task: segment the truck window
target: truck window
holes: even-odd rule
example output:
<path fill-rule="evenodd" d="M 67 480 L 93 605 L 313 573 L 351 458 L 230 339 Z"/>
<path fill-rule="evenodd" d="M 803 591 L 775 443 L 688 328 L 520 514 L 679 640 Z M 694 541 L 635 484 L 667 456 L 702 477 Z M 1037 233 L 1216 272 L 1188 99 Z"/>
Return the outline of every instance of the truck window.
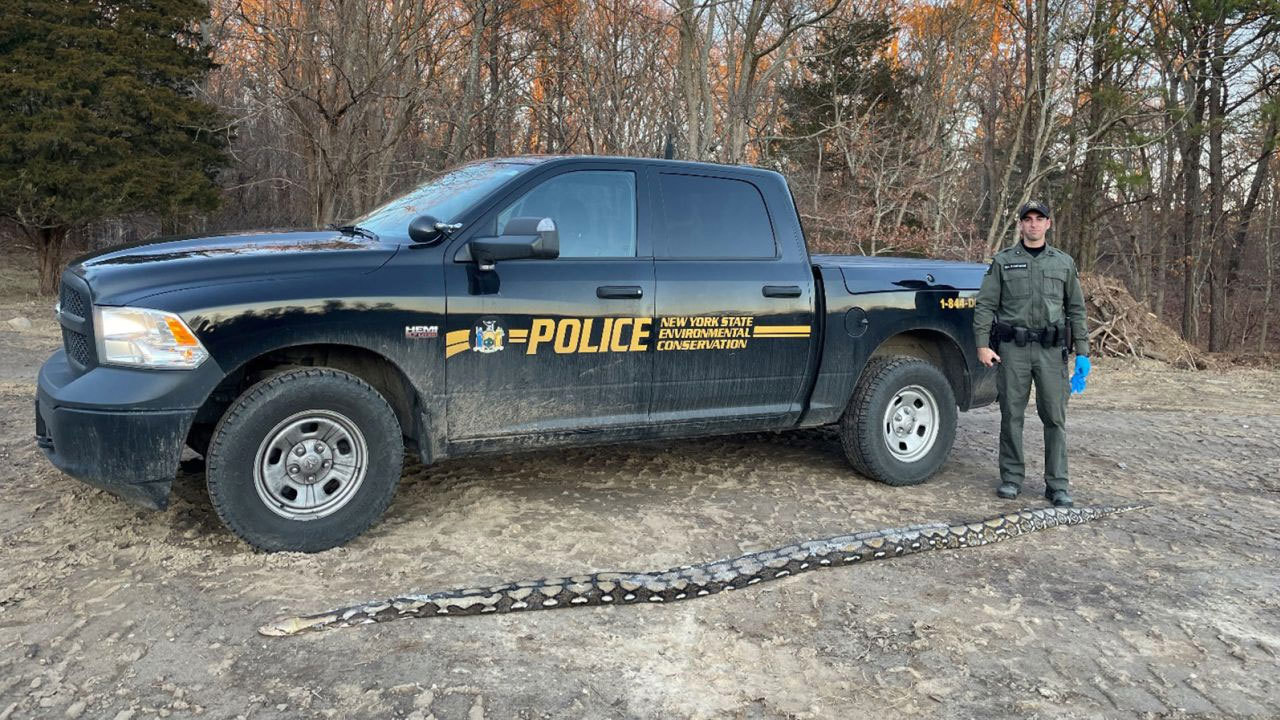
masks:
<path fill-rule="evenodd" d="M 490 192 L 534 166 L 529 164 L 485 161 L 469 164 L 439 176 L 404 195 L 391 201 L 355 220 L 354 224 L 368 229 L 381 236 L 408 238 L 407 227 L 414 218 L 429 213 L 444 222 L 453 222 L 461 214 Z"/>
<path fill-rule="evenodd" d="M 774 258 L 777 254 L 772 228 L 761 193 L 750 183 L 732 179 L 664 173 L 660 175 L 660 186 L 663 199 L 665 228 L 658 252 L 659 256 L 670 258 Z"/>
<path fill-rule="evenodd" d="M 512 217 L 550 217 L 556 222 L 560 240 L 560 258 L 601 257 L 635 257 L 637 228 L 635 174 L 628 171 L 576 171 L 558 175 L 540 184 L 503 209 L 497 216 L 497 231 L 500 236 Z"/>

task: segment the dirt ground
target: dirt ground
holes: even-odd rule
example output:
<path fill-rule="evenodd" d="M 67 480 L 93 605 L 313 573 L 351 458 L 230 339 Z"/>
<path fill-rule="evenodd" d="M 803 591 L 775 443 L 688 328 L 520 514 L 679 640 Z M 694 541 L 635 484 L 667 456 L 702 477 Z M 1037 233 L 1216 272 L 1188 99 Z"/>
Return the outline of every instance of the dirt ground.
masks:
<path fill-rule="evenodd" d="M 939 475 L 921 487 L 894 489 L 853 475 L 829 431 L 758 434 L 410 465 L 385 521 L 344 548 L 316 555 L 254 553 L 221 527 L 205 496 L 198 461 L 183 466 L 170 510 L 139 510 L 55 472 L 33 445 L 32 401 L 37 367 L 60 342 L 48 301 L 9 287 L 0 304 L 0 719 L 42 717 L 129 719 L 199 716 L 223 718 L 665 718 L 1280 717 L 1280 371 L 1256 369 L 1191 372 L 1135 362 L 1098 360 L 1086 394 L 1072 400 L 1069 414 L 1072 476 L 1078 503 L 1151 502 L 1154 508 L 983 548 L 942 552 L 812 573 L 739 592 L 671 605 L 406 621 L 285 639 L 260 638 L 255 627 L 284 614 L 316 611 L 390 595 L 589 571 L 658 569 L 853 531 L 936 520 L 974 519 L 1041 502 L 1036 479 L 1020 503 L 994 497 L 998 410 L 964 413 L 952 458 Z M 1027 421 L 1029 477 L 1039 473 L 1040 427 L 1033 414 Z M 25 330 L 6 323 L 17 316 L 32 321 Z"/>

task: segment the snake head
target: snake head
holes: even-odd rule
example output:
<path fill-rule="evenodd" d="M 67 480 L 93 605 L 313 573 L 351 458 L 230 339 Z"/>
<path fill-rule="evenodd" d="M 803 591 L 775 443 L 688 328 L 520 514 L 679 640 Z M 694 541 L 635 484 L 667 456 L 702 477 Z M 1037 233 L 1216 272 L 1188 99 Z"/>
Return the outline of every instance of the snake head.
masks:
<path fill-rule="evenodd" d="M 337 614 L 324 614 L 324 615 L 284 618 L 258 628 L 258 632 L 262 635 L 272 637 L 279 637 L 295 635 L 310 631 L 319 630 L 338 619 Z"/>

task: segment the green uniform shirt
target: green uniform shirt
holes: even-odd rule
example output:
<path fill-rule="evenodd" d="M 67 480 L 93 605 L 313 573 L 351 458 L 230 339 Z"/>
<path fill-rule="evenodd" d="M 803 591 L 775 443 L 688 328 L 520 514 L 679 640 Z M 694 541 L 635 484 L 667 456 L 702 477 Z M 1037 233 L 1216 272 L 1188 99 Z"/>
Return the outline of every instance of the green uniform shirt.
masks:
<path fill-rule="evenodd" d="M 1036 330 L 1057 324 L 1065 318 L 1070 323 L 1075 354 L 1088 355 L 1089 350 L 1084 299 L 1074 261 L 1068 254 L 1047 244 L 1038 256 L 1032 256 L 1019 244 L 996 253 L 985 276 L 976 301 L 973 329 L 976 347 L 989 347 L 989 336 L 993 321 Z"/>

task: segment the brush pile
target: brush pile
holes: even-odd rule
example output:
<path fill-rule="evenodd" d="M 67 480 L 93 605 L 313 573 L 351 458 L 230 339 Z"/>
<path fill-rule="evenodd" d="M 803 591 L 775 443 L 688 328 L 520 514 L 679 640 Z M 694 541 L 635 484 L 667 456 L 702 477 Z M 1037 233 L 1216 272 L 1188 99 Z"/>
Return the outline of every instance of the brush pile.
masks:
<path fill-rule="evenodd" d="M 1091 353 L 1098 356 L 1153 358 L 1183 369 L 1205 369 L 1208 365 L 1206 358 L 1183 340 L 1177 331 L 1165 324 L 1132 296 L 1119 280 L 1102 275 L 1082 274 L 1080 279 L 1086 302 Z"/>

